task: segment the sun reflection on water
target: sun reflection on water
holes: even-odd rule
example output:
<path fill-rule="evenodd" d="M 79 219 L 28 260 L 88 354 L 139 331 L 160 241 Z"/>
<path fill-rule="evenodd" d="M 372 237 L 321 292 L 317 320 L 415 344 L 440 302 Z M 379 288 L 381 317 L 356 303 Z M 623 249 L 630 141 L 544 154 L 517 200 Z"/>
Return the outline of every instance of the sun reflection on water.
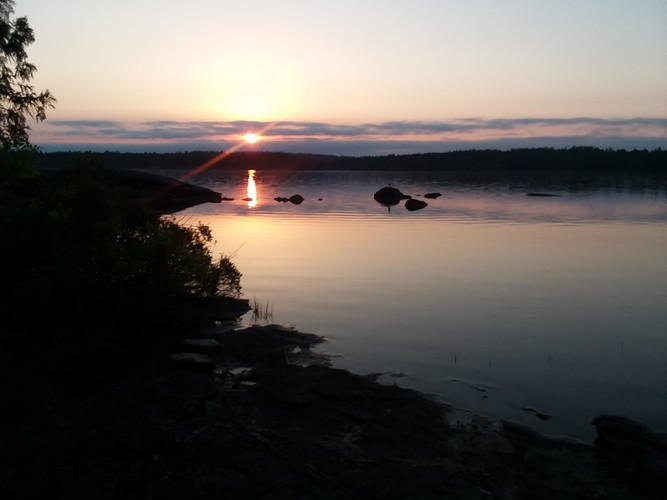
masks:
<path fill-rule="evenodd" d="M 254 178 L 256 171 L 251 169 L 248 172 L 248 183 L 247 190 L 248 208 L 254 208 L 257 203 L 257 191 L 256 184 Z"/>

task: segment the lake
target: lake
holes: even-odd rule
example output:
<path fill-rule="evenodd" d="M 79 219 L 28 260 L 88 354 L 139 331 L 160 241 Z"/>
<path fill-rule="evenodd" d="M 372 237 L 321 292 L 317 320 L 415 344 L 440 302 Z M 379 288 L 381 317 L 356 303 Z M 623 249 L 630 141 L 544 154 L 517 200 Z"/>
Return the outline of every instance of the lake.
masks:
<path fill-rule="evenodd" d="M 521 421 L 549 434 L 563 434 L 588 440 L 595 436 L 588 419 L 603 412 L 633 417 L 661 430 L 667 430 L 667 190 L 664 178 L 554 176 L 550 178 L 463 176 L 440 172 L 345 172 L 339 171 L 271 172 L 225 171 L 217 166 L 190 180 L 235 200 L 197 206 L 174 215 L 181 224 L 208 223 L 217 241 L 213 252 L 230 254 L 242 273 L 243 296 L 271 307 L 273 321 L 327 337 L 320 349 L 334 355 L 333 365 L 359 373 L 382 373 L 381 381 L 432 393 L 457 406 L 495 417 Z M 374 201 L 373 192 L 389 184 L 429 204 L 423 210 L 410 212 L 401 204 L 388 208 Z M 299 193 L 306 199 L 299 205 L 273 200 Z M 427 192 L 443 193 L 438 199 L 424 199 Z M 527 406 L 551 418 L 544 421 Z M 530 191 L 557 196 L 526 196 Z M 241 321 L 251 323 L 250 313 Z"/>

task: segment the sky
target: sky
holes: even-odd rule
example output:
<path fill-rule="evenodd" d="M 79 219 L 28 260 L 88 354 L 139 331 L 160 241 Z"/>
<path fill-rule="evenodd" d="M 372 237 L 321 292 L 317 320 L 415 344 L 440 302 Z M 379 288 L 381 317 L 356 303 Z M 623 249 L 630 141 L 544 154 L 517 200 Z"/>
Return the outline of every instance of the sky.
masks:
<path fill-rule="evenodd" d="M 14 17 L 27 16 L 37 41 L 28 48 L 29 59 L 38 69 L 33 82 L 37 90 L 49 89 L 59 101 L 43 123 L 31 123 L 31 141 L 46 150 L 174 151 L 243 149 L 352 155 L 396 154 L 490 148 L 591 146 L 632 149 L 667 148 L 667 0 L 347 0 L 325 1 L 301 0 L 140 0 L 16 0 Z M 252 144 L 242 141 L 246 133 L 258 133 L 261 139 Z"/>

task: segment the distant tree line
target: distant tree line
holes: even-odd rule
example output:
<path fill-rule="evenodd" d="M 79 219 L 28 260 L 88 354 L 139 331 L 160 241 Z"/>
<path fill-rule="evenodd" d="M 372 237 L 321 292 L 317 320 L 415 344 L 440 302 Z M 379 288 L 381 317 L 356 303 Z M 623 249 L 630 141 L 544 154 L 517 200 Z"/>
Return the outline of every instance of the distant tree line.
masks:
<path fill-rule="evenodd" d="M 636 172 L 663 171 L 667 161 L 667 151 L 657 150 L 621 150 L 601 149 L 593 147 L 575 147 L 567 149 L 541 148 L 512 149 L 507 151 L 493 150 L 475 150 L 377 157 L 351 158 L 346 160 L 351 169 L 386 170 L 462 171 L 483 171 L 506 172 L 522 171 L 539 173 L 553 171 L 583 172 Z"/>
<path fill-rule="evenodd" d="M 355 157 L 345 156 L 267 152 L 236 152 L 223 159 L 219 165 L 229 169 L 296 170 L 364 170 L 486 172 L 529 172 L 533 173 L 563 171 L 572 173 L 601 172 L 635 173 L 664 172 L 667 161 L 667 150 L 625 150 L 601 149 L 593 147 L 573 147 L 566 149 L 542 148 L 513 149 L 508 151 L 494 150 L 472 150 L 437 153 Z M 172 169 L 193 168 L 204 163 L 217 156 L 221 152 L 203 151 L 172 153 L 127 153 L 106 151 L 108 152 L 88 153 L 106 168 L 156 169 Z M 39 162 L 41 168 L 58 168 L 70 164 L 72 153 L 66 152 L 40 153 Z"/>

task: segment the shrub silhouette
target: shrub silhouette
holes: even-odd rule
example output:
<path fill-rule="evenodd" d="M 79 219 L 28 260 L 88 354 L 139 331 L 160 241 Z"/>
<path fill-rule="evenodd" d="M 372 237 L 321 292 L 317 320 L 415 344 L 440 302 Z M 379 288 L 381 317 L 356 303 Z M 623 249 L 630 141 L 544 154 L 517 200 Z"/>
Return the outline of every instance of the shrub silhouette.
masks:
<path fill-rule="evenodd" d="M 103 169 L 81 157 L 76 165 L 50 179 L 39 175 L 3 180 L 1 221 L 3 230 L 2 247 L 3 320 L 16 328 L 28 320 L 48 324 L 86 325 L 92 321 L 97 325 L 133 329 L 157 322 L 163 324 L 188 314 L 185 309 L 174 308 L 174 302 L 183 299 L 225 296 L 238 298 L 241 294 L 240 272 L 226 255 L 214 260 L 209 248 L 213 236 L 206 225 L 187 226 L 177 223 L 173 217 L 162 217 L 147 207 L 144 201 L 110 182 Z"/>

